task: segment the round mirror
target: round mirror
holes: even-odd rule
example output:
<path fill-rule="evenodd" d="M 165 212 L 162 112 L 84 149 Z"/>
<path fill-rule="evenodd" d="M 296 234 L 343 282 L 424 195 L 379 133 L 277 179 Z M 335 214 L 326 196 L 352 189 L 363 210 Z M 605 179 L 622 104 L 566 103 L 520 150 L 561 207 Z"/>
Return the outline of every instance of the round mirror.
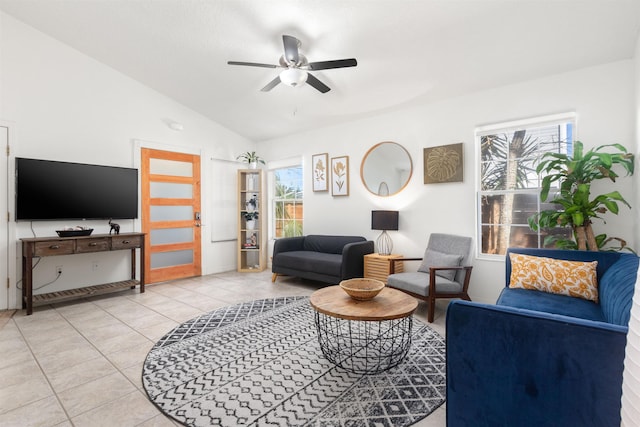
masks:
<path fill-rule="evenodd" d="M 361 178 L 367 190 L 376 195 L 383 196 L 391 196 L 401 191 L 408 183 L 412 174 L 412 160 L 407 150 L 397 143 L 388 141 L 379 143 L 372 147 L 366 154 L 362 162 L 360 172 Z"/>

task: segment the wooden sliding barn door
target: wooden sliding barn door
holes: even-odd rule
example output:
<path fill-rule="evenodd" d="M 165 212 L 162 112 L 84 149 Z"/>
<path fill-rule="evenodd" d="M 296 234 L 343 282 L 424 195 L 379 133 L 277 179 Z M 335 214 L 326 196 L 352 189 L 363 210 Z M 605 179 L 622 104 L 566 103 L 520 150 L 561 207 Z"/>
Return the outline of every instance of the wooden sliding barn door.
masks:
<path fill-rule="evenodd" d="M 141 157 L 142 230 L 147 234 L 145 251 L 146 263 L 145 279 L 148 284 L 174 279 L 201 275 L 201 231 L 200 156 L 196 155 L 142 148 Z"/>

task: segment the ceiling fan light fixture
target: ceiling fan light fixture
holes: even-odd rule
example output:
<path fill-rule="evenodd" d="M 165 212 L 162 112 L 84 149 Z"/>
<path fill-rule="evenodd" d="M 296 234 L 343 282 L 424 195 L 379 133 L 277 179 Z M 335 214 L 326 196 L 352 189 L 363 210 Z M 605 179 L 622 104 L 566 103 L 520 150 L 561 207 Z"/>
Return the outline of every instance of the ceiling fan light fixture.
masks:
<path fill-rule="evenodd" d="M 301 54 L 299 48 L 301 44 L 297 38 L 289 35 L 283 35 L 284 55 L 279 57 L 278 65 L 251 62 L 233 61 L 228 61 L 228 65 L 236 65 L 269 68 L 282 68 L 283 70 L 272 80 L 260 90 L 263 92 L 268 92 L 281 83 L 294 87 L 300 86 L 308 83 L 311 87 L 324 94 L 332 90 L 313 74 L 307 71 L 316 71 L 350 67 L 354 67 L 358 64 L 355 58 L 332 60 L 316 62 L 309 62 L 305 56 Z"/>
<path fill-rule="evenodd" d="M 305 83 L 307 79 L 307 72 L 298 68 L 287 68 L 281 72 L 279 76 L 281 81 L 285 84 L 294 87 L 301 85 Z"/>

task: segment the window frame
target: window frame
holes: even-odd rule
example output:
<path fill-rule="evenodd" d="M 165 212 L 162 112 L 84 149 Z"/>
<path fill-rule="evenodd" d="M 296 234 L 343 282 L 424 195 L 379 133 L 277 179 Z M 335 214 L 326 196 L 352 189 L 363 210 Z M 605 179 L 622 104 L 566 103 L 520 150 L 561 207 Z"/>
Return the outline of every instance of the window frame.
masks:
<path fill-rule="evenodd" d="M 276 161 L 268 162 L 268 182 L 269 182 L 267 194 L 268 194 L 269 217 L 268 226 L 268 238 L 270 241 L 274 241 L 280 237 L 275 237 L 276 231 L 276 224 L 275 205 L 276 201 L 275 186 L 276 181 L 275 176 L 276 171 L 280 169 L 294 168 L 298 167 L 302 169 L 301 185 L 302 197 L 301 199 L 295 199 L 301 201 L 304 207 L 304 170 L 305 171 L 303 159 L 302 157 L 294 157 L 292 158 Z M 302 225 L 304 231 L 304 208 L 303 209 Z"/>
<path fill-rule="evenodd" d="M 511 190 L 482 190 L 482 152 L 481 141 L 484 136 L 495 134 L 509 133 L 514 131 L 570 123 L 572 124 L 572 142 L 579 140 L 577 130 L 577 115 L 574 111 L 557 114 L 533 117 L 525 119 L 489 124 L 476 127 L 474 140 L 476 151 L 476 159 L 475 164 L 477 169 L 475 174 L 476 214 L 476 251 L 478 259 L 493 260 L 504 260 L 504 254 L 491 254 L 483 252 L 483 226 L 482 197 L 491 194 L 495 195 L 508 194 L 521 195 L 536 194 L 536 211 L 540 212 L 542 203 L 539 196 L 541 188 L 541 176 L 537 176 L 537 187 Z M 537 238 L 538 248 L 542 244 L 540 232 L 537 232 Z M 545 152 L 537 149 L 537 160 Z M 511 226 L 521 226 L 526 224 L 512 223 Z"/>

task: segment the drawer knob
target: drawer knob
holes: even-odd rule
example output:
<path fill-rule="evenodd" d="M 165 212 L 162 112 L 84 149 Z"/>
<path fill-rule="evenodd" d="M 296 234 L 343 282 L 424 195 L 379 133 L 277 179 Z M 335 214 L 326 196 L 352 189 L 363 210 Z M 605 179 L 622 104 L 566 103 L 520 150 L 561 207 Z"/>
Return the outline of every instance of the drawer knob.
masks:
<path fill-rule="evenodd" d="M 93 247 L 97 246 L 97 243 L 96 242 L 92 242 L 88 244 L 90 245 L 89 246 Z"/>
<path fill-rule="evenodd" d="M 129 240 L 125 240 L 121 243 L 126 244 L 130 244 L 130 241 Z"/>
<path fill-rule="evenodd" d="M 52 245 L 51 244 L 50 249 L 56 250 L 54 249 L 58 249 L 61 247 L 58 245 Z"/>

